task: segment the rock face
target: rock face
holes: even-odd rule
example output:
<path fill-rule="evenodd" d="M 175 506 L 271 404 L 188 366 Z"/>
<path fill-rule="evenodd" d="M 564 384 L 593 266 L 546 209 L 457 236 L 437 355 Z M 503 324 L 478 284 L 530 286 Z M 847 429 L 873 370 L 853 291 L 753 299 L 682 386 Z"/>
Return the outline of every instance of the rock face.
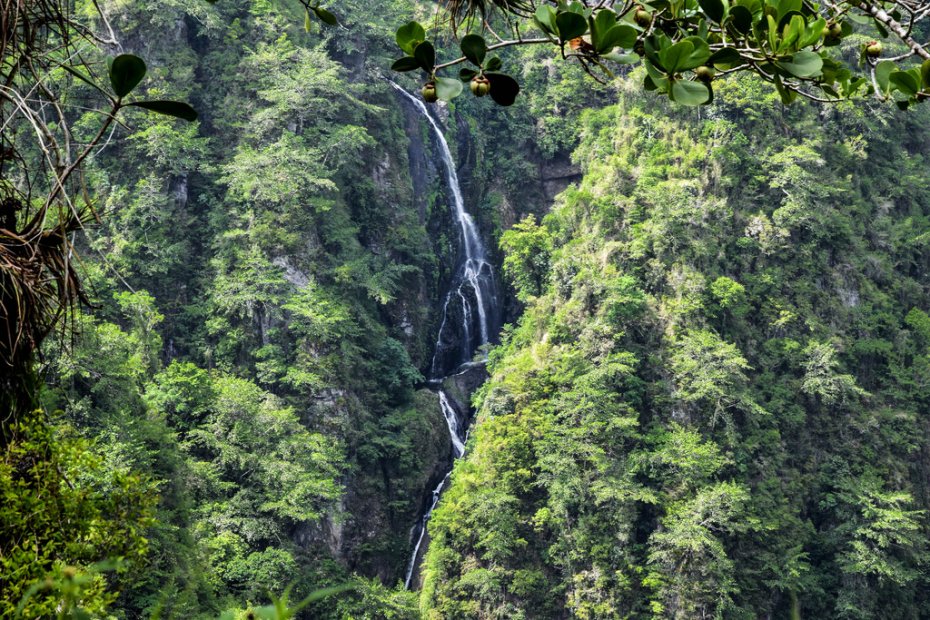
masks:
<path fill-rule="evenodd" d="M 468 428 L 474 416 L 474 410 L 471 404 L 471 398 L 474 393 L 488 378 L 485 362 L 473 362 L 459 368 L 457 372 L 442 380 L 441 387 L 445 392 L 459 419 L 460 428 Z"/>
<path fill-rule="evenodd" d="M 420 566 L 423 556 L 422 552 L 429 546 L 429 538 L 428 529 L 424 527 L 438 499 L 448 483 L 454 460 L 463 453 L 461 438 L 467 439 L 467 431 L 460 437 L 453 440 L 452 428 L 465 429 L 469 427 L 475 412 L 470 403 L 473 394 L 488 378 L 484 362 L 473 362 L 460 366 L 456 372 L 442 379 L 430 382 L 431 386 L 437 390 L 439 399 L 445 399 L 457 420 L 454 424 L 446 424 L 439 452 L 450 456 L 442 469 L 435 470 L 428 486 L 424 488 L 421 512 L 424 516 L 410 531 L 410 544 L 414 546 L 414 552 L 408 567 L 406 587 L 416 590 L 420 587 Z"/>
<path fill-rule="evenodd" d="M 379 577 L 384 583 L 393 585 L 403 578 L 411 525 L 416 523 L 429 499 L 423 497 L 442 480 L 454 460 L 452 447 L 444 421 L 439 412 L 436 394 L 429 389 L 418 390 L 408 414 L 404 415 L 401 423 L 409 424 L 412 443 L 403 457 L 410 462 L 405 464 L 383 461 L 372 463 L 372 470 L 347 489 L 346 501 L 350 517 L 342 527 L 342 544 L 343 556 L 349 567 L 364 574 Z"/>
<path fill-rule="evenodd" d="M 582 176 L 580 167 L 573 163 L 568 154 L 560 154 L 554 159 L 540 162 L 539 167 L 542 186 L 547 203 L 551 202 L 556 196 L 567 188 L 570 184 L 581 180 Z"/>

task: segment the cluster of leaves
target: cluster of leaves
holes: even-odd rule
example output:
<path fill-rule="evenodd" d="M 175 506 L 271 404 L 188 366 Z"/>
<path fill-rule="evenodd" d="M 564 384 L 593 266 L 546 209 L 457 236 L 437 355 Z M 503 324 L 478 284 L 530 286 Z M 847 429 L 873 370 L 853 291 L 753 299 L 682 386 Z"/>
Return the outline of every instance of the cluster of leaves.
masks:
<path fill-rule="evenodd" d="M 398 30 L 398 42 L 408 55 L 394 63 L 394 70 L 407 71 L 419 68 L 426 73 L 439 98 L 450 99 L 461 91 L 450 78 L 438 77 L 436 71 L 467 61 L 479 66 L 478 74 L 462 72 L 462 80 L 473 80 L 483 72 L 475 50 L 530 44 L 556 45 L 562 58 L 577 60 L 589 75 L 599 81 L 613 78 L 617 67 L 642 63 L 647 71 L 643 86 L 683 105 L 703 105 L 713 101 L 713 80 L 732 73 L 751 72 L 774 85 L 786 105 L 801 96 L 819 100 L 831 101 L 872 94 L 883 99 L 893 99 L 902 108 L 930 97 L 930 51 L 913 39 L 929 14 L 913 2 L 841 2 L 817 3 L 800 0 L 657 0 L 642 2 L 564 1 L 540 3 L 530 19 L 520 7 L 499 6 L 507 18 L 503 25 L 514 30 L 514 38 L 505 40 L 490 29 L 482 2 L 483 24 L 499 41 L 488 47 L 481 36 L 473 33 L 461 38 L 463 58 L 437 64 L 434 48 L 419 25 L 412 23 Z M 544 37 L 526 38 L 515 24 L 521 22 L 537 27 Z M 883 47 L 878 39 L 897 38 L 894 55 L 883 59 Z M 859 48 L 858 61 L 849 58 L 849 45 Z M 911 66 L 914 56 L 925 60 L 922 66 Z M 515 86 L 508 84 L 508 92 L 517 92 Z"/>
<path fill-rule="evenodd" d="M 519 92 L 519 86 L 514 78 L 500 71 L 503 65 L 500 56 L 487 57 L 489 46 L 483 37 L 476 34 L 470 34 L 463 37 L 460 42 L 462 61 L 466 60 L 476 68 L 462 68 L 458 79 L 438 76 L 436 61 L 436 50 L 433 43 L 426 40 L 426 32 L 423 26 L 417 22 L 411 22 L 397 29 L 396 41 L 401 50 L 408 54 L 393 63 L 392 70 L 403 72 L 421 69 L 427 76 L 427 81 L 421 93 L 427 102 L 434 102 L 438 99 L 449 101 L 463 92 L 463 83 L 469 83 L 471 92 L 478 97 L 489 95 L 498 105 L 509 106 L 513 104 Z"/>
<path fill-rule="evenodd" d="M 137 56 L 130 54 L 123 54 L 107 59 L 109 77 L 115 99 L 111 98 L 114 108 L 113 114 L 124 106 L 132 106 L 178 118 L 191 122 L 197 120 L 197 112 L 187 103 L 169 100 L 147 100 L 127 102 L 123 103 L 122 99 L 127 96 L 136 88 L 146 75 L 147 69 L 145 62 Z M 98 88 L 88 77 L 84 76 L 76 69 L 67 65 L 62 65 L 66 70 L 93 87 Z"/>

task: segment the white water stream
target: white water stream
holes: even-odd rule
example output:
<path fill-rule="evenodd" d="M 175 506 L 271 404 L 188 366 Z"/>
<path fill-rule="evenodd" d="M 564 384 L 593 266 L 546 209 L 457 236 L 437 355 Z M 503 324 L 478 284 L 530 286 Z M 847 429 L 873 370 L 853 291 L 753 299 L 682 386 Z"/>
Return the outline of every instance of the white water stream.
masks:
<path fill-rule="evenodd" d="M 456 368 L 469 364 L 476 350 L 489 343 L 491 330 L 496 329 L 497 299 L 492 266 L 487 259 L 487 254 L 472 217 L 465 209 L 464 201 L 451 151 L 440 126 L 429 112 L 424 102 L 394 83 L 389 82 L 428 121 L 438 145 L 455 216 L 461 232 L 463 251 L 449 290 L 445 295 L 441 322 L 431 366 L 432 379 L 440 384 L 445 374 L 453 370 L 449 368 L 449 349 L 459 349 L 453 361 Z M 434 490 L 429 508 L 414 527 L 414 532 L 419 529 L 416 542 L 405 574 L 405 588 L 410 589 L 429 519 L 451 474 L 451 469 Z M 448 427 L 455 458 L 460 458 L 465 450 L 466 429 L 460 428 L 459 418 L 446 393 L 440 388 L 438 392 L 440 409 Z M 454 318 L 460 319 L 460 324 L 456 325 Z"/>

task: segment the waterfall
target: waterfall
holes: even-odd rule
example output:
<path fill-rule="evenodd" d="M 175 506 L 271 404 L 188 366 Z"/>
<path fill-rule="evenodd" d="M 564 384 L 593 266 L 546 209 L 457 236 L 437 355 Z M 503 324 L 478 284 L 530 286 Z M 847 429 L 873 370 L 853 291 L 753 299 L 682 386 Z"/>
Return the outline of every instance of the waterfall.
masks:
<path fill-rule="evenodd" d="M 422 100 L 412 95 L 394 82 L 389 83 L 426 119 L 438 144 L 447 186 L 451 196 L 451 206 L 460 231 L 462 248 L 450 286 L 443 299 L 442 317 L 430 369 L 432 383 L 441 385 L 442 379 L 471 362 L 475 352 L 488 343 L 498 328 L 498 302 L 493 270 L 473 218 L 466 210 L 454 160 L 442 130 Z M 451 469 L 434 490 L 430 505 L 413 529 L 417 539 L 405 574 L 405 587 L 409 589 L 415 572 L 428 521 L 451 474 Z M 456 460 L 464 454 L 466 437 L 459 425 L 459 418 L 446 393 L 438 389 L 439 408 L 447 425 Z"/>
<path fill-rule="evenodd" d="M 445 392 L 439 389 L 439 396 L 440 406 L 449 430 L 456 458 L 461 457 L 464 453 L 465 447 L 460 435 L 456 413 L 452 407 Z"/>
<path fill-rule="evenodd" d="M 413 104 L 416 109 L 427 121 L 436 139 L 446 178 L 446 184 L 451 195 L 451 206 L 461 234 L 463 256 L 460 256 L 450 289 L 444 300 L 441 325 L 436 341 L 431 367 L 432 378 L 441 378 L 462 364 L 470 361 L 475 351 L 489 342 L 493 332 L 498 328 L 498 302 L 493 270 L 473 218 L 466 210 L 455 164 L 448 144 L 438 123 L 429 112 L 424 102 L 394 83 L 390 82 L 401 95 Z M 450 315 L 454 315 L 460 321 L 450 320 Z"/>

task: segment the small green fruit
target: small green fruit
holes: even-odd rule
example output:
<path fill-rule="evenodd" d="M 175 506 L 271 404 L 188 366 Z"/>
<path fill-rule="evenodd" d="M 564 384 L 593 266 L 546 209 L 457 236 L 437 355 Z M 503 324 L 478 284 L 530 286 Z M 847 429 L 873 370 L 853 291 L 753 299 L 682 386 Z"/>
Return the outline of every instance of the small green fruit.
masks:
<path fill-rule="evenodd" d="M 477 97 L 484 97 L 490 92 L 491 86 L 490 81 L 483 75 L 478 75 L 471 80 L 470 85 L 471 92 Z"/>
<path fill-rule="evenodd" d="M 708 83 L 712 81 L 715 78 L 716 72 L 714 68 L 707 66 L 698 66 L 694 71 L 698 79 L 703 82 Z"/>
<path fill-rule="evenodd" d="M 438 100 L 438 96 L 436 88 L 435 82 L 429 81 L 422 87 L 421 94 L 424 100 L 429 103 L 433 103 Z"/>
<path fill-rule="evenodd" d="M 831 36 L 838 39 L 842 37 L 843 31 L 842 24 L 838 23 L 833 23 L 829 28 L 830 37 Z"/>
<path fill-rule="evenodd" d="M 652 15 L 644 9 L 638 8 L 634 14 L 634 21 L 640 26 L 644 28 L 648 27 L 652 21 Z"/>
<path fill-rule="evenodd" d="M 867 56 L 871 58 L 875 58 L 881 55 L 883 48 L 881 42 L 873 40 L 866 45 L 865 51 Z"/>

